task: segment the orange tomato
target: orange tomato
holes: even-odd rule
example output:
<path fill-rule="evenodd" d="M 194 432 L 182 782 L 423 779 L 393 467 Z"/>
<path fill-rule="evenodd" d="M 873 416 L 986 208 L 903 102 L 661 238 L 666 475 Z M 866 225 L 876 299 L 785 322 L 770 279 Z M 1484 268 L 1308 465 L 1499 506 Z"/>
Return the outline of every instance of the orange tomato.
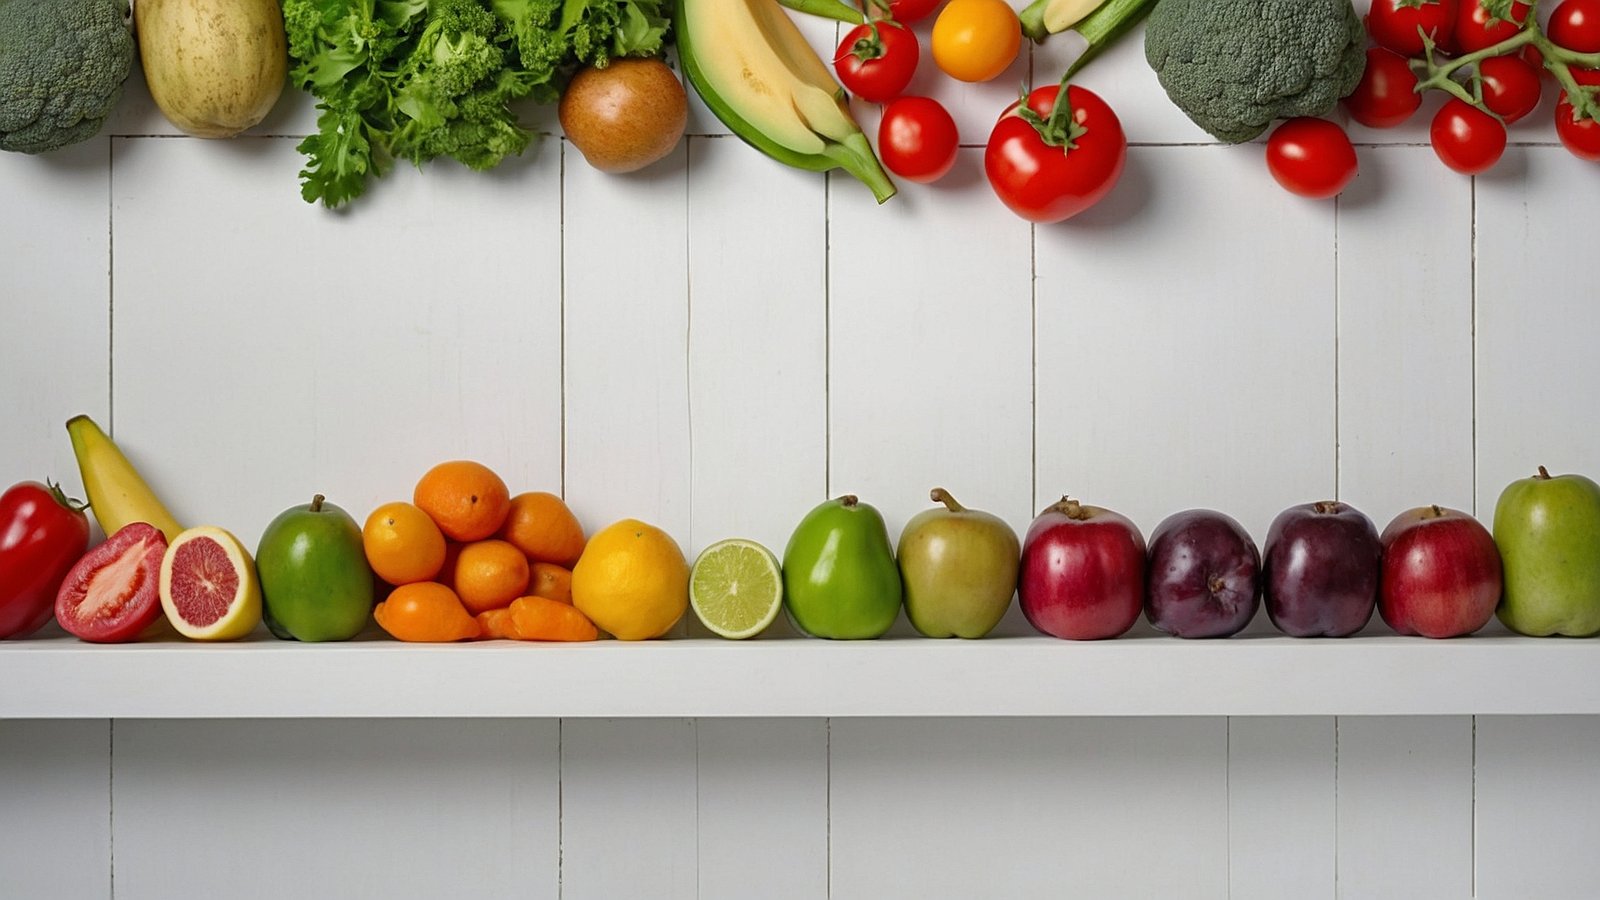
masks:
<path fill-rule="evenodd" d="M 514 600 L 509 608 L 515 633 L 518 639 L 544 641 L 592 641 L 598 639 L 598 630 L 590 620 L 573 606 L 547 598 L 529 596 Z"/>
<path fill-rule="evenodd" d="M 582 527 L 562 499 L 548 492 L 527 492 L 511 498 L 509 513 L 499 535 L 522 550 L 533 561 L 551 563 L 571 569 L 582 553 L 585 543 Z"/>
<path fill-rule="evenodd" d="M 527 593 L 568 604 L 572 604 L 572 574 L 570 570 L 556 565 L 541 562 L 531 564 L 531 576 Z"/>
<path fill-rule="evenodd" d="M 397 587 L 385 601 L 375 606 L 374 615 L 379 625 L 395 639 L 412 642 L 451 642 L 479 637 L 479 624 L 467 611 L 455 593 L 448 588 L 431 582 L 418 582 Z"/>
<path fill-rule="evenodd" d="M 414 494 L 414 503 L 428 514 L 447 537 L 458 541 L 469 542 L 489 538 L 499 530 L 506 519 L 510 506 L 509 492 L 504 482 L 491 470 L 477 462 L 458 460 L 439 464 L 427 472 L 417 484 Z"/>
<path fill-rule="evenodd" d="M 475 616 L 480 628 L 480 639 L 518 639 L 515 629 L 512 614 L 509 608 L 484 611 Z"/>
<path fill-rule="evenodd" d="M 445 561 L 446 548 L 444 536 L 430 517 L 415 505 L 403 502 L 391 502 L 378 507 L 367 519 L 362 532 L 365 555 L 374 572 L 389 584 L 397 585 L 430 580 L 438 574 Z"/>
<path fill-rule="evenodd" d="M 1004 72 L 1017 57 L 1021 44 L 1021 25 L 1015 12 L 1005 0 L 950 0 L 935 21 L 931 37 L 935 65 L 952 77 L 967 82 L 989 81 Z"/>
<path fill-rule="evenodd" d="M 507 542 L 499 540 L 483 540 L 464 545 L 460 550 L 452 575 L 454 589 L 467 609 L 474 614 L 506 606 L 526 592 L 530 578 L 530 568 L 527 559 L 519 549 Z"/>

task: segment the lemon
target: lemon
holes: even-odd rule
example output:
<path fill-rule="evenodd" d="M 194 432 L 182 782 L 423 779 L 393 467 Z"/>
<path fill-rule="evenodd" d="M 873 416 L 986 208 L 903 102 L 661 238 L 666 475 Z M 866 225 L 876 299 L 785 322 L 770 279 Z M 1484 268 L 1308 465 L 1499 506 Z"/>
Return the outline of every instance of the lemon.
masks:
<path fill-rule="evenodd" d="M 687 610 L 689 567 L 678 544 L 661 529 L 633 519 L 624 519 L 591 536 L 573 571 L 571 587 L 573 604 L 599 627 L 621 640 L 643 640 L 661 636 L 671 629 Z"/>
<path fill-rule="evenodd" d="M 768 549 L 756 542 L 742 539 L 727 539 L 711 545 L 695 560 L 690 577 L 690 602 L 698 618 L 710 630 L 723 638 L 740 639 L 752 637 L 766 629 L 775 619 L 782 605 L 783 593 L 781 572 L 778 561 Z"/>
<path fill-rule="evenodd" d="M 203 526 L 182 531 L 169 545 L 163 558 L 159 579 L 159 595 L 166 617 L 181 635 L 196 640 L 230 640 L 244 637 L 256 628 L 262 617 L 262 596 L 254 562 L 235 536 L 219 527 Z"/>

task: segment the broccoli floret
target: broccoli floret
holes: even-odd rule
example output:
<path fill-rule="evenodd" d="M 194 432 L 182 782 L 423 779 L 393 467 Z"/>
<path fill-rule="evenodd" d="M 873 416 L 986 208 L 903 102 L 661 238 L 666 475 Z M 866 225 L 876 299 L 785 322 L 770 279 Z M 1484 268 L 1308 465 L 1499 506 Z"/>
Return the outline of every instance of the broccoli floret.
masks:
<path fill-rule="evenodd" d="M 1202 128 L 1220 140 L 1238 144 L 1260 135 L 1275 118 L 1324 115 L 1357 86 L 1365 67 L 1365 34 L 1350 0 L 1161 0 L 1148 18 L 1145 55 L 1171 100 Z"/>
<path fill-rule="evenodd" d="M 58 149 L 96 135 L 118 101 L 135 56 L 127 0 L 0 0 L 0 150 L 39 153 Z"/>

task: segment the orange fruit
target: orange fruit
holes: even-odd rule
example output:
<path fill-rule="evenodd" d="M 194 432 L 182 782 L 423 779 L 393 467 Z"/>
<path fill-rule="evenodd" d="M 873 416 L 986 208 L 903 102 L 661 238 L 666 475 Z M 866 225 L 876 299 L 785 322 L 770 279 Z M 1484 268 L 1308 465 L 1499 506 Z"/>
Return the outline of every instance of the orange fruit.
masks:
<path fill-rule="evenodd" d="M 622 520 L 593 535 L 571 577 L 573 605 L 596 625 L 621 640 L 642 640 L 662 636 L 682 617 L 689 604 L 689 567 L 677 543 L 661 529 L 633 519 Z"/>
<path fill-rule="evenodd" d="M 581 525 L 561 498 L 549 492 L 526 492 L 511 498 L 509 513 L 498 536 L 518 547 L 533 561 L 551 563 L 570 569 L 584 550 L 585 540 Z"/>
<path fill-rule="evenodd" d="M 510 507 L 509 492 L 504 482 L 491 470 L 477 462 L 458 460 L 439 464 L 428 471 L 417 484 L 414 494 L 414 503 L 428 514 L 447 537 L 458 541 L 469 542 L 489 538 L 497 532 L 505 521 Z"/>
<path fill-rule="evenodd" d="M 592 641 L 598 639 L 598 632 L 592 621 L 572 606 L 543 597 L 531 596 L 516 599 L 509 609 L 513 624 L 512 633 L 517 639 L 548 641 Z"/>
<path fill-rule="evenodd" d="M 373 613 L 379 625 L 392 636 L 402 641 L 417 642 L 450 642 L 479 637 L 479 625 L 464 607 L 455 593 L 448 588 L 431 582 L 418 582 L 397 587 L 384 602 L 377 605 Z"/>
<path fill-rule="evenodd" d="M 500 540 L 485 540 L 464 545 L 459 554 L 453 574 L 453 586 L 462 603 L 474 614 L 506 606 L 525 593 L 529 583 L 530 571 L 527 559 L 514 545 Z"/>
<path fill-rule="evenodd" d="M 363 545 L 367 559 L 375 573 L 386 582 L 397 585 L 430 580 L 438 574 L 444 564 L 446 552 L 445 539 L 434 521 L 416 505 L 403 502 L 392 502 L 380 506 L 369 515 L 362 530 Z"/>
<path fill-rule="evenodd" d="M 481 632 L 480 637 L 484 639 L 516 639 L 517 635 L 515 631 L 511 610 L 506 608 L 480 612 L 476 617 Z"/>
<path fill-rule="evenodd" d="M 542 562 L 535 562 L 530 565 L 530 581 L 526 592 L 531 595 L 550 599 L 567 604 L 572 603 L 572 574 L 570 570 L 553 564 Z"/>

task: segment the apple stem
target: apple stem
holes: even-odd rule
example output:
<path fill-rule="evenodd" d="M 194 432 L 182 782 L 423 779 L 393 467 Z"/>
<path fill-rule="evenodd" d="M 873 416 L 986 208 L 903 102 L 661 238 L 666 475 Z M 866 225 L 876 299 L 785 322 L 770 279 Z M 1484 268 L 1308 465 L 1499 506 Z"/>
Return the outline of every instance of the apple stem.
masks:
<path fill-rule="evenodd" d="M 860 499 L 855 495 L 845 495 L 840 497 L 838 502 L 847 509 L 856 507 Z"/>
<path fill-rule="evenodd" d="M 1440 506 L 1436 504 L 1430 506 L 1433 517 L 1443 517 L 1444 513 Z"/>
<path fill-rule="evenodd" d="M 1541 465 L 1538 468 L 1538 473 L 1537 477 L 1541 480 L 1547 480 L 1551 478 L 1545 466 Z"/>
<path fill-rule="evenodd" d="M 1090 512 L 1076 500 L 1064 495 L 1060 501 L 1048 508 L 1048 512 L 1057 512 L 1072 520 L 1079 521 L 1087 520 L 1091 517 Z"/>
<path fill-rule="evenodd" d="M 310 512 L 321 512 L 325 497 L 321 494 L 315 494 L 310 506 Z"/>
<path fill-rule="evenodd" d="M 942 503 L 950 512 L 962 512 L 966 509 L 952 496 L 945 489 L 936 487 L 930 493 L 931 500 L 938 503 Z"/>

